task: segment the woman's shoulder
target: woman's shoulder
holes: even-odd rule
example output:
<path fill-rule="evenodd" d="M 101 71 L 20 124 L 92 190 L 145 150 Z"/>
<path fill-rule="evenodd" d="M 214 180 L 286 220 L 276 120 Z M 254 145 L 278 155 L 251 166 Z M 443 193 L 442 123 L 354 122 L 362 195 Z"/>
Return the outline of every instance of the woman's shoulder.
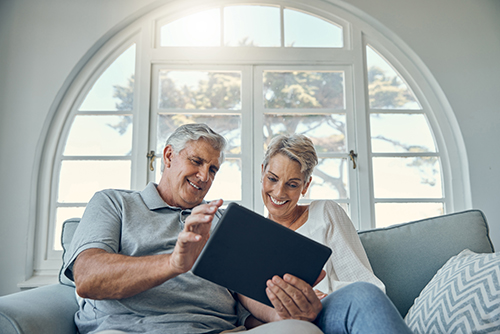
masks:
<path fill-rule="evenodd" d="M 313 202 L 309 205 L 311 205 L 310 210 L 320 213 L 328 221 L 335 223 L 341 223 L 346 222 L 350 223 L 350 219 L 345 211 L 339 204 L 332 200 L 318 200 Z"/>
<path fill-rule="evenodd" d="M 332 200 L 315 200 L 310 203 L 310 208 L 313 209 L 333 210 L 339 210 L 339 209 L 343 211 L 342 207 L 339 204 Z"/>

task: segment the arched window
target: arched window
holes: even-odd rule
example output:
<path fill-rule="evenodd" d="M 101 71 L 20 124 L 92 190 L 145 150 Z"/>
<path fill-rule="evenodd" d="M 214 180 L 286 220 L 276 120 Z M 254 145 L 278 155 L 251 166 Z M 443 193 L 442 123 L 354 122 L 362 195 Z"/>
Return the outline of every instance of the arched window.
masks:
<path fill-rule="evenodd" d="M 301 133 L 311 137 L 321 160 L 313 175 L 313 184 L 303 200 L 334 199 L 343 206 L 358 229 L 368 229 L 449 212 L 466 206 L 468 200 L 461 195 L 468 186 L 467 175 L 460 167 L 462 145 L 459 132 L 450 117 L 451 111 L 439 88 L 425 68 L 403 43 L 396 43 L 374 24 L 338 5 L 315 1 L 290 3 L 286 6 L 274 1 L 253 5 L 242 5 L 227 0 L 196 5 L 180 1 L 173 2 L 138 19 L 104 44 L 79 72 L 63 99 L 48 135 L 46 148 L 39 177 L 49 179 L 40 186 L 39 215 L 35 256 L 35 270 L 40 273 L 50 273 L 58 268 L 61 249 L 59 238 L 62 221 L 73 216 L 80 216 L 94 192 L 104 188 L 141 189 L 160 178 L 160 157 L 165 140 L 177 126 L 189 122 L 205 122 L 228 139 L 227 160 L 222 166 L 207 197 L 235 201 L 264 214 L 260 191 L 260 166 L 265 149 L 272 138 L 280 133 Z"/>

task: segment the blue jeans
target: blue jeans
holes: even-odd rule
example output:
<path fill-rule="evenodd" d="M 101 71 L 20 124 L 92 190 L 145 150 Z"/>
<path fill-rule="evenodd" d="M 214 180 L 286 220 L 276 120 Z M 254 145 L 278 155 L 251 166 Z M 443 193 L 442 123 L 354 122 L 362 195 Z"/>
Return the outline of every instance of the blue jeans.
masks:
<path fill-rule="evenodd" d="M 410 334 L 412 333 L 405 323 L 399 312 L 390 300 L 379 288 L 372 284 L 363 282 L 356 282 L 334 292 L 322 300 L 323 308 L 314 323 L 326 334 L 392 334 Z"/>

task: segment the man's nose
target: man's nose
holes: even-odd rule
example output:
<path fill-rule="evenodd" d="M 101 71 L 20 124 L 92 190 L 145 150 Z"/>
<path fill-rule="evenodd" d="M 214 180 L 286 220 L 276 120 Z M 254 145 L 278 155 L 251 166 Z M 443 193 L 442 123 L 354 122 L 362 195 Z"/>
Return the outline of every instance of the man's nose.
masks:
<path fill-rule="evenodd" d="M 210 177 L 210 175 L 209 168 L 203 168 L 203 167 L 199 169 L 198 173 L 198 177 L 200 181 L 204 182 L 208 182 Z"/>

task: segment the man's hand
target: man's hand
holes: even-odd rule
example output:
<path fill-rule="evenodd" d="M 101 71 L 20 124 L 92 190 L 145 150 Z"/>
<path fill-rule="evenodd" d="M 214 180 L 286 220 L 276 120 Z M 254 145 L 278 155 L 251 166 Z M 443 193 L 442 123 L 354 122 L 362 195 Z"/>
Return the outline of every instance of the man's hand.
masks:
<path fill-rule="evenodd" d="M 267 282 L 266 292 L 268 297 L 273 305 L 276 312 L 276 320 L 289 319 L 297 319 L 311 322 L 315 320 L 317 316 L 322 309 L 322 305 L 317 295 L 309 284 L 302 280 L 290 274 L 285 274 L 283 278 L 276 276 Z M 320 276 L 315 283 L 315 285 L 324 278 L 326 273 L 323 270 Z"/>
<path fill-rule="evenodd" d="M 73 271 L 77 292 L 81 297 L 99 300 L 104 299 L 120 299 L 130 297 L 159 285 L 170 279 L 190 270 L 206 242 L 209 236 L 210 228 L 215 212 L 222 204 L 222 200 L 218 200 L 194 208 L 191 215 L 186 219 L 185 228 L 179 235 L 177 243 L 172 254 L 161 254 L 138 257 L 127 256 L 119 254 L 109 253 L 102 249 L 92 248 L 82 251 L 75 261 Z"/>
<path fill-rule="evenodd" d="M 191 269 L 200 253 L 207 241 L 210 235 L 211 223 L 218 208 L 222 205 L 223 201 L 219 199 L 206 204 L 203 204 L 193 208 L 191 215 L 187 217 L 184 229 L 179 235 L 175 248 L 169 259 L 171 269 L 179 274 L 187 272 Z"/>

